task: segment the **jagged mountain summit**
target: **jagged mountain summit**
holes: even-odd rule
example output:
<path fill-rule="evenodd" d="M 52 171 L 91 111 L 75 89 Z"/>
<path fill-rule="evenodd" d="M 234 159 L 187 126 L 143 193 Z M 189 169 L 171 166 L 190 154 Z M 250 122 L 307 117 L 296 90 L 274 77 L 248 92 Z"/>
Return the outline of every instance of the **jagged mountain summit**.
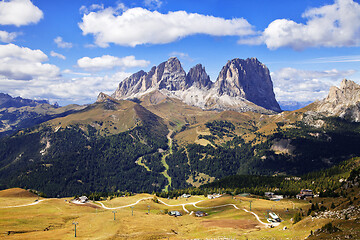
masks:
<path fill-rule="evenodd" d="M 246 60 L 236 58 L 230 61 L 223 67 L 215 84 L 215 88 L 220 96 L 227 95 L 233 97 L 242 97 L 264 108 L 279 112 L 281 110 L 279 105 L 275 98 L 275 95 L 273 91 L 273 86 L 269 71 L 267 67 L 255 58 L 246 59 Z"/>
<path fill-rule="evenodd" d="M 331 86 L 328 96 L 324 99 L 320 101 L 314 102 L 311 110 L 317 112 L 322 113 L 328 116 L 338 116 L 342 118 L 345 118 L 352 121 L 360 122 L 360 85 L 356 84 L 355 82 L 350 80 L 344 79 L 341 83 L 339 88 L 335 86 Z"/>
<path fill-rule="evenodd" d="M 189 105 L 199 107 L 205 110 L 233 110 L 241 112 L 250 111 L 266 113 L 277 112 L 281 111 L 280 107 L 275 98 L 271 79 L 268 68 L 255 58 L 248 59 L 244 60 L 240 59 L 234 59 L 230 61 L 224 66 L 215 82 L 211 81 L 203 66 L 199 64 L 189 70 L 187 74 L 183 69 L 180 62 L 175 56 L 153 68 L 148 73 L 140 71 L 123 80 L 117 89 L 112 95 L 115 99 L 119 99 L 139 98 L 154 91 L 159 91 L 166 96 L 179 99 Z"/>

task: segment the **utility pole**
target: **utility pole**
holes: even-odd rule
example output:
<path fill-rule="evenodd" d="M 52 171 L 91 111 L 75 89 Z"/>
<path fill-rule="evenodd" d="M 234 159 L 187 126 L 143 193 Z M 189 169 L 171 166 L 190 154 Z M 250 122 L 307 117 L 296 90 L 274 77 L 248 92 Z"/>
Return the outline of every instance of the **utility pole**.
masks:
<path fill-rule="evenodd" d="M 148 215 L 150 212 L 150 205 L 146 206 L 148 207 Z"/>
<path fill-rule="evenodd" d="M 252 200 L 249 201 L 250 205 L 250 212 L 251 210 L 251 206 Z"/>
<path fill-rule="evenodd" d="M 72 223 L 75 227 L 75 228 L 74 235 L 75 233 L 74 237 L 76 237 L 76 227 L 78 224 L 78 222 L 74 222 Z"/>
<path fill-rule="evenodd" d="M 133 217 L 133 212 L 134 206 L 129 207 L 132 209 L 132 215 Z"/>
<path fill-rule="evenodd" d="M 114 222 L 116 218 L 115 217 L 115 213 L 117 213 L 117 211 L 112 211 L 112 212 L 114 215 Z"/>

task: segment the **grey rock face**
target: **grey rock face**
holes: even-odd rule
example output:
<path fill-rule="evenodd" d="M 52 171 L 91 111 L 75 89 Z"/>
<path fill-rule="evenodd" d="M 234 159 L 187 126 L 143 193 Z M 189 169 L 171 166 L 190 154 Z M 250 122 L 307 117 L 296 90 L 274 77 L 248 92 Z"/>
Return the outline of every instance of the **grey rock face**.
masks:
<path fill-rule="evenodd" d="M 114 93 L 112 97 L 119 99 L 132 96 L 138 93 L 141 93 L 153 88 L 154 89 L 166 89 L 170 91 L 185 90 L 185 84 L 186 74 L 181 65 L 180 61 L 176 58 L 170 58 L 169 60 L 160 64 L 156 68 L 155 66 L 147 73 L 143 71 L 140 71 L 123 80 L 119 85 L 118 89 Z"/>
<path fill-rule="evenodd" d="M 315 103 L 314 111 L 321 112 L 329 116 L 337 116 L 358 122 L 360 121 L 360 86 L 354 82 L 350 80 L 344 79 L 341 83 L 339 88 L 334 86 L 330 88 L 329 94 L 326 98 L 321 101 Z"/>
<path fill-rule="evenodd" d="M 246 111 L 252 111 L 262 112 L 266 109 L 277 112 L 281 111 L 280 107 L 275 98 L 272 82 L 267 67 L 254 58 L 244 60 L 238 59 L 234 59 L 228 62 L 222 69 L 216 82 L 211 81 L 203 66 L 199 64 L 189 70 L 188 74 L 186 74 L 177 58 L 173 57 L 153 68 L 147 73 L 143 71 L 138 72 L 127 78 L 120 83 L 118 88 L 112 96 L 116 99 L 123 99 L 131 97 L 137 97 L 145 94 L 150 91 L 157 90 L 170 97 L 176 97 L 188 104 L 206 109 Z"/>
<path fill-rule="evenodd" d="M 281 111 L 280 107 L 275 98 L 275 95 L 273 91 L 273 86 L 269 71 L 267 67 L 255 58 L 247 59 L 245 60 L 236 58 L 228 62 L 222 69 L 215 84 L 215 88 L 220 95 L 228 95 L 233 97 L 240 96 L 254 103 L 259 106 L 278 112 Z"/>
<path fill-rule="evenodd" d="M 166 89 L 170 91 L 174 91 L 183 90 L 185 89 L 185 84 L 186 74 L 182 67 L 180 62 L 177 58 L 173 57 L 174 58 L 170 58 L 166 63 L 165 61 L 164 69 L 163 73 L 159 82 L 159 89 Z"/>
<path fill-rule="evenodd" d="M 207 74 L 204 67 L 200 64 L 197 64 L 197 65 L 189 70 L 189 72 L 186 77 L 186 88 L 191 88 L 189 87 L 194 86 L 200 89 L 209 89 L 212 87 L 213 83 L 210 79 L 210 78 Z"/>
<path fill-rule="evenodd" d="M 118 88 L 112 96 L 115 98 L 120 98 L 125 96 L 129 96 L 133 94 L 137 93 L 141 91 L 145 91 L 147 89 L 146 78 L 147 74 L 143 71 L 138 71 L 140 72 L 135 73 L 121 82 L 120 83 Z"/>

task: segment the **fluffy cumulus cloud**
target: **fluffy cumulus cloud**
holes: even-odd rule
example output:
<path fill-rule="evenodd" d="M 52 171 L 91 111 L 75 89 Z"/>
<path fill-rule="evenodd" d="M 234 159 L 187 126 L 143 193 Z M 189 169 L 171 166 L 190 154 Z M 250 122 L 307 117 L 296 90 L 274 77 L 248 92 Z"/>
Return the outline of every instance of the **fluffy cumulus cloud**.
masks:
<path fill-rule="evenodd" d="M 90 71 L 97 71 L 113 69 L 113 68 L 118 67 L 125 69 L 135 67 L 144 67 L 148 66 L 151 62 L 144 60 L 136 60 L 134 56 L 128 56 L 121 58 L 116 57 L 108 55 L 102 55 L 104 56 L 94 58 L 84 57 L 80 59 L 78 59 L 77 64 L 80 68 Z"/>
<path fill-rule="evenodd" d="M 188 13 L 184 11 L 169 12 L 166 14 L 141 8 L 134 8 L 121 11 L 117 9 L 109 7 L 98 11 L 93 11 L 83 15 L 82 22 L 78 23 L 84 35 L 92 34 L 95 39 L 95 44 L 101 47 L 107 47 L 111 43 L 126 46 L 133 46 L 145 44 L 166 44 L 191 35 L 200 34 L 205 34 L 215 36 L 241 36 L 254 34 L 252 25 L 242 18 L 226 19 L 212 16 L 208 16 L 195 13 Z"/>
<path fill-rule="evenodd" d="M 54 41 L 60 49 L 61 48 L 72 48 L 73 46 L 73 44 L 72 43 L 63 41 L 63 38 L 59 36 L 55 38 Z"/>
<path fill-rule="evenodd" d="M 330 5 L 326 5 L 318 8 L 312 8 L 304 12 L 302 16 L 306 21 L 306 23 L 300 23 L 287 19 L 278 19 L 270 23 L 268 26 L 260 36 L 256 38 L 240 39 L 239 44 L 249 44 L 256 45 L 265 43 L 269 49 L 276 49 L 282 47 L 290 47 L 296 50 L 301 50 L 310 47 L 345 47 L 360 46 L 360 4 L 351 0 L 335 0 L 334 4 Z"/>
<path fill-rule="evenodd" d="M 328 93 L 331 86 L 337 86 L 343 78 L 353 75 L 357 71 L 353 70 L 341 71 L 335 69 L 322 71 L 318 71 L 302 70 L 291 68 L 284 68 L 270 74 L 274 83 L 274 91 L 276 95 L 277 100 L 284 101 L 296 101 L 301 102 L 312 101 L 324 98 Z M 296 96 L 296 99 L 293 97 Z"/>
<path fill-rule="evenodd" d="M 60 73 L 59 68 L 54 65 L 43 63 L 48 60 L 48 56 L 40 50 L 34 50 L 24 47 L 20 47 L 11 43 L 6 45 L 0 45 L 0 78 L 4 79 L 23 80 L 31 80 L 35 78 L 53 78 L 59 76 Z"/>
<path fill-rule="evenodd" d="M 52 51 L 51 50 L 50 54 L 52 57 L 56 57 L 62 59 L 62 60 L 66 60 L 66 57 L 63 55 L 59 53 Z"/>
<path fill-rule="evenodd" d="M 39 22 L 43 17 L 43 12 L 29 0 L 12 0 L 8 1 L 0 1 L 0 25 L 10 25 L 21 26 Z"/>
<path fill-rule="evenodd" d="M 0 41 L 5 43 L 9 43 L 13 41 L 17 36 L 18 34 L 16 32 L 12 32 L 10 33 L 5 31 L 1 31 L 0 29 Z"/>

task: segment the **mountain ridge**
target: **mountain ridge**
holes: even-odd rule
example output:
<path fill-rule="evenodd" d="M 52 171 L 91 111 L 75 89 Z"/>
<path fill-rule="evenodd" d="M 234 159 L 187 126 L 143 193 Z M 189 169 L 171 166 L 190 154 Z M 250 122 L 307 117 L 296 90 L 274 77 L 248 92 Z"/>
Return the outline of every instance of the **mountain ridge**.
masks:
<path fill-rule="evenodd" d="M 351 121 L 360 122 L 360 86 L 353 81 L 347 79 L 343 79 L 339 87 L 333 86 L 330 89 L 327 97 L 322 100 L 314 102 L 311 109 L 313 111 L 324 114 L 327 116 L 338 116 L 347 119 Z"/>
<path fill-rule="evenodd" d="M 199 91 L 199 94 L 209 92 L 220 98 L 211 107 L 221 103 L 223 98 L 234 99 L 226 93 L 220 97 L 202 65 L 196 65 L 186 76 L 176 59 L 172 59 L 173 63 L 152 68 L 151 74 L 139 71 L 138 75 L 142 81 L 135 78 L 131 81 L 123 83 L 146 93 L 137 97 L 130 94 L 128 98 L 119 99 L 100 93 L 97 101 L 74 113 L 59 117 L 0 139 L 0 186 L 15 186 L 35 188 L 53 196 L 57 194 L 70 195 L 80 191 L 114 191 L 118 190 L 143 191 L 157 191 L 195 186 L 227 176 L 236 174 L 271 175 L 295 175 L 307 173 L 316 169 L 328 168 L 352 156 L 360 156 L 360 125 L 338 115 L 331 117 L 315 109 L 317 103 L 313 103 L 306 107 L 297 111 L 274 114 L 264 114 L 253 111 L 244 112 L 232 111 L 212 111 L 191 105 L 174 96 Z M 358 98 L 352 95 L 358 90 L 358 85 L 346 80 L 339 88 L 332 88 L 326 103 L 331 102 L 355 104 Z M 235 60 L 224 68 L 224 85 L 229 84 L 237 85 L 232 90 L 246 94 L 245 84 L 239 85 L 240 79 L 232 73 L 240 70 L 249 74 L 245 67 L 241 70 L 240 60 Z M 167 89 L 146 89 L 153 84 L 159 87 L 163 80 L 169 84 Z M 238 96 L 247 109 L 259 107 L 249 101 Z M 265 67 L 252 60 L 266 72 Z M 175 89 L 186 89 L 179 91 L 172 91 Z"/>
<path fill-rule="evenodd" d="M 0 93 L 0 137 L 8 135 L 13 133 L 21 129 L 28 128 L 33 126 L 47 121 L 51 119 L 68 115 L 84 108 L 86 106 L 81 106 L 73 104 L 62 107 L 58 106 L 58 104 L 51 104 L 46 100 L 35 100 L 18 97 L 13 98 L 8 94 Z"/>
<path fill-rule="evenodd" d="M 250 111 L 265 113 L 269 114 L 281 111 L 280 107 L 276 100 L 270 75 L 268 68 L 255 58 L 250 58 L 243 60 L 237 58 L 229 61 L 220 72 L 216 82 L 212 82 L 205 69 L 200 63 L 193 67 L 186 73 L 183 69 L 180 62 L 175 56 L 164 62 L 160 63 L 157 67 L 154 67 L 147 73 L 142 70 L 134 74 L 120 82 L 118 88 L 111 96 L 117 99 L 125 99 L 135 97 L 139 97 L 155 90 L 159 90 L 164 94 L 168 96 L 177 98 L 190 105 L 199 107 L 205 110 L 232 110 L 241 112 Z"/>

